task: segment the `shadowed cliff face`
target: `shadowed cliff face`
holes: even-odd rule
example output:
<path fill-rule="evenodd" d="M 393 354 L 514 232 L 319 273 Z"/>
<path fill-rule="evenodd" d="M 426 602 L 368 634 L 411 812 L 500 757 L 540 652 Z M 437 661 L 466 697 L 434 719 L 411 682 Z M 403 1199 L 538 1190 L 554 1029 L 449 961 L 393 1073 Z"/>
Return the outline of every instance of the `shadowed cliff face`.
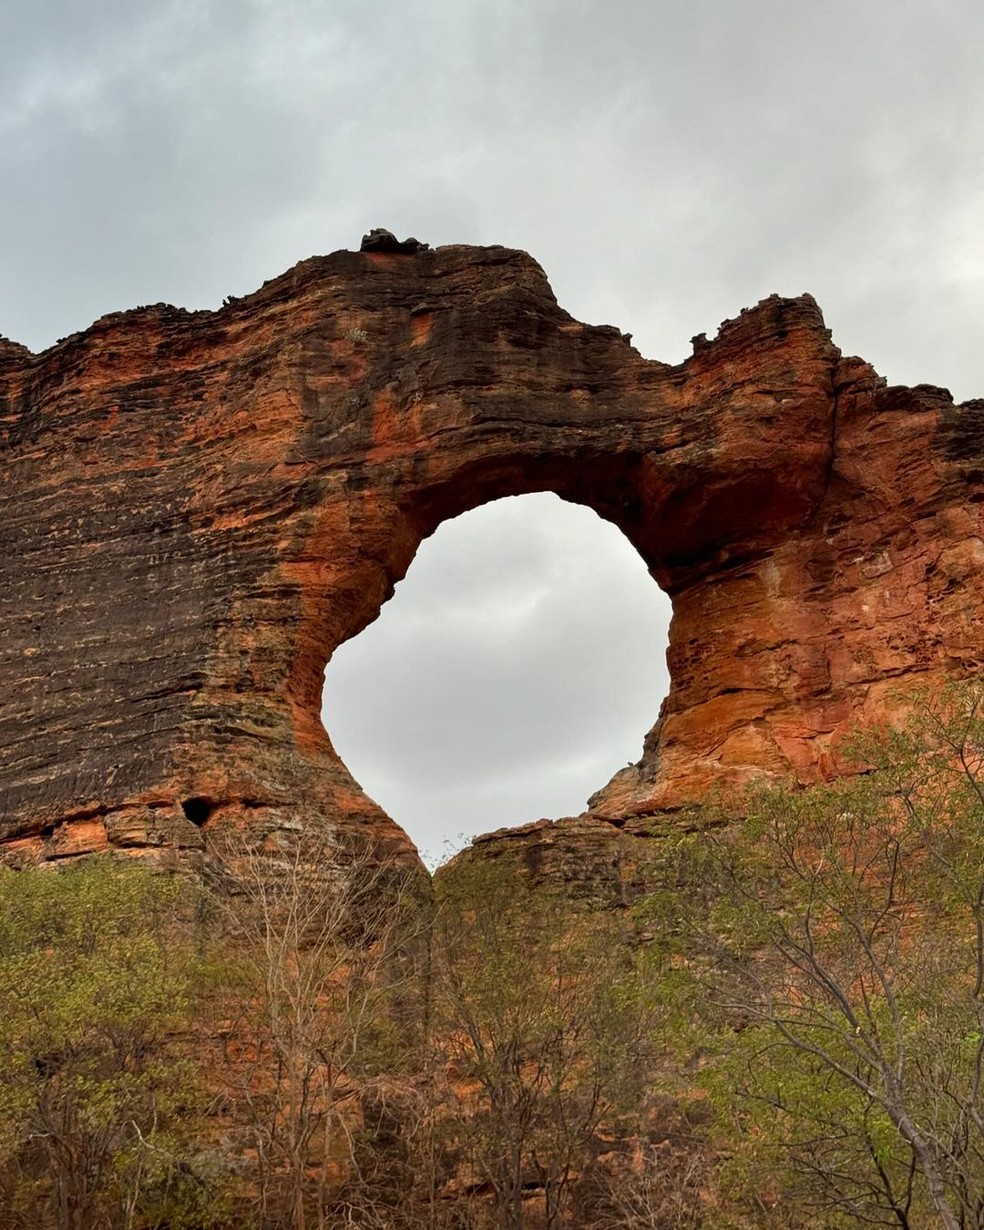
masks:
<path fill-rule="evenodd" d="M 0 841 L 13 861 L 60 857 L 115 846 L 193 860 L 215 826 L 244 825 L 260 837 L 279 828 L 328 824 L 413 859 L 410 841 L 357 786 L 335 754 L 319 718 L 323 668 L 335 647 L 373 620 L 424 539 L 442 521 L 491 499 L 545 489 L 591 507 L 626 533 L 674 604 L 669 653 L 671 688 L 639 766 L 621 773 L 591 801 L 592 815 L 630 830 L 723 782 L 782 772 L 808 781 L 837 771 L 837 739 L 856 722 L 879 717 L 895 687 L 981 665 L 983 404 L 956 407 L 943 389 L 889 389 L 861 360 L 841 358 L 812 299 L 768 299 L 726 325 L 679 367 L 643 360 L 618 330 L 580 325 L 558 307 L 540 268 L 525 254 L 500 248 L 451 247 L 409 254 L 343 252 L 310 260 L 222 311 L 189 313 L 162 304 L 108 317 L 39 356 L 0 340 L 0 437 L 3 459 L 0 582 Z"/>

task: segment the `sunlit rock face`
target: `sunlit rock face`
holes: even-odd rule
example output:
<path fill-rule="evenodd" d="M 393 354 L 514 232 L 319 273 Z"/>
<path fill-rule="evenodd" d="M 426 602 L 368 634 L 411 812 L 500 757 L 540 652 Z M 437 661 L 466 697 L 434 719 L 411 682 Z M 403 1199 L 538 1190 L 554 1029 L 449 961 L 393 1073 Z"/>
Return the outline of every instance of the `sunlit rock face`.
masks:
<path fill-rule="evenodd" d="M 727 323 L 678 367 L 642 359 L 618 329 L 581 325 L 557 306 L 541 268 L 526 254 L 500 248 L 452 247 L 317 257 L 214 313 L 158 305 L 108 317 L 39 356 L 0 341 L 0 436 L 3 452 L 0 611 L 0 834 L 8 859 L 60 858 L 114 846 L 170 859 L 199 859 L 210 830 L 235 823 L 260 837 L 279 828 L 328 825 L 412 861 L 413 845 L 351 779 L 319 721 L 322 670 L 334 648 L 372 621 L 426 536 L 443 520 L 494 498 L 546 489 L 593 508 L 625 532 L 673 603 L 669 693 L 641 760 L 592 798 L 591 815 L 629 831 L 725 782 L 783 773 L 808 781 L 838 772 L 837 743 L 854 724 L 883 716 L 896 688 L 981 666 L 983 402 L 955 406 L 945 390 L 888 388 L 866 363 L 840 356 L 811 297 L 766 300 Z"/>

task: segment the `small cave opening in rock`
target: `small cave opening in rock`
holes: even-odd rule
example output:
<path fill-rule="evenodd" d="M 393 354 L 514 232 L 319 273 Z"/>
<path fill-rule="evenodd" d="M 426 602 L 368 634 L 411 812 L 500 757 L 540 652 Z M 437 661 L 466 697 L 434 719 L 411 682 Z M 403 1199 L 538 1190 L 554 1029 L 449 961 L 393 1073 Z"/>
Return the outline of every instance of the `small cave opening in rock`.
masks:
<path fill-rule="evenodd" d="M 587 508 L 545 493 L 496 500 L 444 523 L 421 546 L 407 574 L 375 622 L 336 651 L 325 673 L 324 721 L 337 751 L 362 787 L 408 832 L 431 866 L 477 834 L 546 817 L 554 818 L 583 812 L 588 797 L 628 763 L 636 762 L 668 688 L 666 652 L 670 605 L 632 545 L 618 529 Z"/>
<path fill-rule="evenodd" d="M 208 819 L 215 808 L 215 804 L 209 799 L 199 796 L 195 796 L 182 801 L 181 806 L 185 817 L 200 828 Z"/>

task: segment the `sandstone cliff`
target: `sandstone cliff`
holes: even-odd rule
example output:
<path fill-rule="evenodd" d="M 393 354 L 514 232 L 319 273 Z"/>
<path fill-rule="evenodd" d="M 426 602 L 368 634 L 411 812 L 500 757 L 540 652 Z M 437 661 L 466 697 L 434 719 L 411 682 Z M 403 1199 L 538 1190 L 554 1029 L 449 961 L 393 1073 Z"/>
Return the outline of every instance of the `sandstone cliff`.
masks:
<path fill-rule="evenodd" d="M 837 771 L 837 741 L 854 723 L 880 717 L 893 687 L 979 669 L 982 657 L 984 401 L 957 406 L 942 388 L 890 388 L 865 362 L 840 355 L 812 298 L 768 299 L 729 322 L 677 367 L 643 359 L 616 328 L 583 326 L 558 307 L 540 267 L 526 254 L 501 248 L 421 248 L 316 257 L 214 313 L 157 305 L 108 316 L 38 356 L 0 340 L 0 444 L 3 460 L 0 578 L 0 842 L 17 863 L 117 847 L 194 860 L 213 826 L 244 825 L 255 833 L 327 823 L 412 861 L 412 844 L 351 779 L 320 723 L 321 674 L 333 650 L 376 616 L 421 543 L 441 521 L 494 498 L 545 489 L 591 507 L 626 533 L 674 604 L 669 651 L 671 689 L 637 768 L 623 771 L 591 800 L 589 823 L 608 822 L 629 834 L 719 783 L 771 772 L 810 781 Z"/>

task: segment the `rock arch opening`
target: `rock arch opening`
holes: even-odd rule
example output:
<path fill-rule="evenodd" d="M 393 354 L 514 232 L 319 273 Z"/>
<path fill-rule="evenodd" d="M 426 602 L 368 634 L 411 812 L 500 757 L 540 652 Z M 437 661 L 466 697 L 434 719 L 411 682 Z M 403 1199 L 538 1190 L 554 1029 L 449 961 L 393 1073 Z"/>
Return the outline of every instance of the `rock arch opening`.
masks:
<path fill-rule="evenodd" d="M 636 771 L 624 769 L 591 801 L 591 820 L 639 835 L 718 788 L 776 775 L 807 782 L 837 774 L 844 734 L 885 716 L 898 689 L 977 669 L 982 567 L 980 408 L 932 387 L 890 388 L 867 363 L 840 354 L 812 297 L 769 298 L 694 340 L 694 354 L 676 366 L 643 358 L 616 327 L 582 325 L 561 309 L 536 261 L 511 249 L 450 246 L 410 253 L 342 252 L 309 260 L 213 314 L 158 305 L 108 316 L 41 355 L 0 343 L 0 404 L 4 405 L 6 574 L 0 592 L 0 859 L 24 863 L 142 843 L 157 850 L 159 820 L 171 818 L 176 852 L 189 831 L 182 802 L 204 800 L 206 835 L 232 823 L 260 840 L 277 827 L 332 829 L 342 841 L 417 865 L 408 840 L 342 765 L 320 719 L 324 667 L 334 651 L 373 620 L 425 540 L 443 522 L 495 498 L 549 491 L 594 510 L 624 533 L 673 602 L 669 692 Z"/>
<path fill-rule="evenodd" d="M 336 651 L 325 675 L 324 720 L 337 752 L 366 791 L 409 833 L 427 860 L 434 862 L 448 845 L 491 829 L 580 812 L 589 796 L 622 767 L 637 760 L 668 684 L 665 659 L 670 605 L 627 538 L 590 509 L 542 493 L 496 500 L 445 522 L 425 541 L 407 574 L 375 622 Z"/>

